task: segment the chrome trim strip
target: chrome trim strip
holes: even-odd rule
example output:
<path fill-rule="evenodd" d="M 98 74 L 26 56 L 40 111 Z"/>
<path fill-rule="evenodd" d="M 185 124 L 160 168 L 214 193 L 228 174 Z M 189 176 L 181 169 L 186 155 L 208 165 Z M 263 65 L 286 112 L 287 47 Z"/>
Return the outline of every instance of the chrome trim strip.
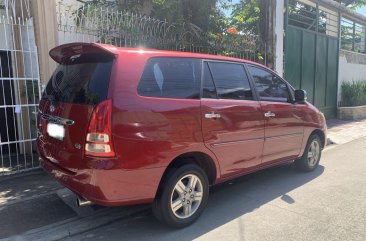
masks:
<path fill-rule="evenodd" d="M 299 133 L 294 133 L 282 135 L 278 135 L 269 137 L 264 138 L 266 139 L 277 139 L 289 137 L 293 136 L 293 137 L 302 135 L 305 133 L 297 132 Z"/>
<path fill-rule="evenodd" d="M 40 113 L 41 118 L 48 121 L 56 124 L 67 125 L 73 125 L 75 122 L 73 120 L 67 119 L 60 117 Z"/>
<path fill-rule="evenodd" d="M 259 141 L 264 142 L 265 139 L 263 138 L 257 138 L 253 139 L 249 139 L 243 140 L 232 141 L 224 142 L 214 143 L 210 145 L 214 147 L 225 145 L 228 145 L 241 143 L 248 142 L 257 142 Z"/>

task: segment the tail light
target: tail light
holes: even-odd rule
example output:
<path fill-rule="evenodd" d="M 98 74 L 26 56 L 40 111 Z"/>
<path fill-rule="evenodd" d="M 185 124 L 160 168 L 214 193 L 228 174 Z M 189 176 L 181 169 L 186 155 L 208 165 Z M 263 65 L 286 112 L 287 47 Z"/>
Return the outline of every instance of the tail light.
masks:
<path fill-rule="evenodd" d="M 108 99 L 100 103 L 94 110 L 89 124 L 85 147 L 85 154 L 89 156 L 104 157 L 111 157 L 115 156 L 115 152 L 113 146 L 111 131 L 112 105 L 112 100 Z"/>

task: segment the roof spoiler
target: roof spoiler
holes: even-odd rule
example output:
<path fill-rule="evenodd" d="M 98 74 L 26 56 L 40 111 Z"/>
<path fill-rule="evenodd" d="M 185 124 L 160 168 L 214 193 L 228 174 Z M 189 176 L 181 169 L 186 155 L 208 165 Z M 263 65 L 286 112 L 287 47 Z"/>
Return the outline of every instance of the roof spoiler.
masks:
<path fill-rule="evenodd" d="M 50 50 L 49 53 L 50 57 L 55 61 L 60 64 L 62 64 L 67 63 L 70 58 L 74 56 L 78 56 L 85 53 L 102 53 L 114 56 L 116 55 L 115 50 L 117 50 L 117 48 L 111 45 L 102 44 L 94 43 L 90 43 L 74 42 L 76 43 L 71 43 L 58 46 Z"/>

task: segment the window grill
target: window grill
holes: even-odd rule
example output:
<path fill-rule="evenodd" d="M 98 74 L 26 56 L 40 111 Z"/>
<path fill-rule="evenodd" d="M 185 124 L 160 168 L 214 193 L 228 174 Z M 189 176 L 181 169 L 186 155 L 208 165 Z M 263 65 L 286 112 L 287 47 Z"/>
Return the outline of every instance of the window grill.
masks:
<path fill-rule="evenodd" d="M 287 21 L 289 25 L 303 29 L 338 38 L 339 15 L 338 12 L 332 10 L 315 2 L 307 0 L 288 0 L 287 11 Z"/>
<path fill-rule="evenodd" d="M 344 51 L 345 50 L 362 53 L 366 53 L 366 40 L 365 42 L 366 35 L 365 26 L 344 17 L 341 20 L 341 47 Z"/>

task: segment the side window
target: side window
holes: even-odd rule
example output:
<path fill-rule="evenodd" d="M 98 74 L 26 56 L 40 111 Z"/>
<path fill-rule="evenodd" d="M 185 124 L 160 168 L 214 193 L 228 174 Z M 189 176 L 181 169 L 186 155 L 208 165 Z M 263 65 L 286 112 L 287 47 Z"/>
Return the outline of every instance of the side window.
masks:
<path fill-rule="evenodd" d="M 261 100 L 268 101 L 273 101 L 288 102 L 289 98 L 289 93 L 288 88 L 285 82 L 281 79 L 275 75 L 270 72 L 258 67 L 248 65 L 248 67 L 253 78 L 255 83 L 255 87 Z"/>
<path fill-rule="evenodd" d="M 249 100 L 253 99 L 252 91 L 250 87 L 249 81 L 247 76 L 243 65 L 239 64 L 232 63 L 210 62 L 209 66 L 212 73 L 217 92 L 218 98 L 223 99 Z"/>
<path fill-rule="evenodd" d="M 200 99 L 200 90 L 201 68 L 201 61 L 197 59 L 185 58 L 152 58 L 147 63 L 137 88 L 138 94 L 143 96 L 167 98 L 196 99 Z"/>
<path fill-rule="evenodd" d="M 217 98 L 217 95 L 216 90 L 212 76 L 207 62 L 205 62 L 203 67 L 204 71 L 203 76 L 203 98 Z"/>

